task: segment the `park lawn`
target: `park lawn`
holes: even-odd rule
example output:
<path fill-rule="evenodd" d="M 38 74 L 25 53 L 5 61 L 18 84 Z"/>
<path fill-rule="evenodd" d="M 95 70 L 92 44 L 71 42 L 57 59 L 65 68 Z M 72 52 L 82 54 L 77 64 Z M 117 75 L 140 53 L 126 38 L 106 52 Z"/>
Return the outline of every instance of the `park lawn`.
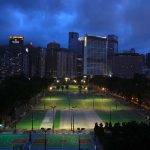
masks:
<path fill-rule="evenodd" d="M 40 110 L 33 110 L 33 128 L 35 129 L 39 129 L 43 119 L 45 115 L 46 111 Z M 27 129 L 28 130 L 32 128 L 32 113 L 31 111 L 28 115 L 21 119 L 22 120 L 18 123 L 17 124 L 16 128 L 19 129 Z"/>

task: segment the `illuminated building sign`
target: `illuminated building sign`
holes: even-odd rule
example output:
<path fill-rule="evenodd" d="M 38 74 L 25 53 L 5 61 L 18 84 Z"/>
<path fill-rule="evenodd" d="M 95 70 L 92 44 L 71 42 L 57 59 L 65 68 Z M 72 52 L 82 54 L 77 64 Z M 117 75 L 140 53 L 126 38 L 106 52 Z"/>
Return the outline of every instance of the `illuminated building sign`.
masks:
<path fill-rule="evenodd" d="M 9 39 L 9 43 L 12 44 L 23 44 L 24 40 L 24 37 L 22 36 L 10 36 Z"/>

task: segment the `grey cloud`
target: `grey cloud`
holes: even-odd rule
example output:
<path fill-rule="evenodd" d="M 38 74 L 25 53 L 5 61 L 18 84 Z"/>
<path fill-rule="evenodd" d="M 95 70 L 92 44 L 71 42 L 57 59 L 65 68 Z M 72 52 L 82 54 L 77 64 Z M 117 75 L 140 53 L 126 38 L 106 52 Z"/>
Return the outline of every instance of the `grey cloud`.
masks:
<path fill-rule="evenodd" d="M 146 0 L 144 2 L 141 0 L 23 0 L 2 0 L 1 2 L 0 9 L 2 13 L 0 15 L 0 21 L 1 35 L 6 36 L 10 34 L 23 34 L 28 40 L 32 39 L 35 43 L 43 45 L 50 41 L 57 41 L 63 44 L 63 46 L 66 46 L 68 40 L 67 37 L 69 31 L 74 31 L 78 32 L 82 35 L 85 33 L 100 35 L 111 34 L 115 34 L 119 36 L 119 41 L 120 49 L 125 49 L 129 48 L 134 47 L 138 49 L 145 49 L 150 47 L 150 32 L 149 28 L 150 24 L 149 14 L 150 10 L 150 1 Z"/>

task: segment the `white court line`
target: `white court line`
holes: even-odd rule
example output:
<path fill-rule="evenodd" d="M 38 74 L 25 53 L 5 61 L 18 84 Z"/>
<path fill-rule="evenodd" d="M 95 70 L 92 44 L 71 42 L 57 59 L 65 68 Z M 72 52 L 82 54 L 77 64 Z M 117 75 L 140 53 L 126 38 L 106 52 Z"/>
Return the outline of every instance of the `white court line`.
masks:
<path fill-rule="evenodd" d="M 48 110 L 46 113 L 44 118 L 41 124 L 40 128 L 46 128 L 44 129 L 48 128 L 52 128 L 53 120 L 53 111 L 52 110 Z M 55 114 L 56 110 L 54 113 L 54 117 L 55 119 Z"/>
<path fill-rule="evenodd" d="M 79 127 L 82 128 L 89 129 L 93 129 L 95 125 L 96 121 L 99 125 L 99 123 L 102 123 L 104 126 L 105 124 L 102 120 L 94 110 L 74 110 L 74 125 L 75 129 Z M 62 111 L 61 112 L 60 127 L 60 129 L 70 129 L 71 127 L 71 118 L 70 111 L 68 110 L 64 110 Z"/>

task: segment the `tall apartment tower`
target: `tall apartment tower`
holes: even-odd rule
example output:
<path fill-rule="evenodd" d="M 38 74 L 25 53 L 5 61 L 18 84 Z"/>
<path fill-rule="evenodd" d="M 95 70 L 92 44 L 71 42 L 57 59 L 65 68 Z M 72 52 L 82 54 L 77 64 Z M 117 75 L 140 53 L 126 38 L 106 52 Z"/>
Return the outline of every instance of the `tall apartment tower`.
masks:
<path fill-rule="evenodd" d="M 117 36 L 112 34 L 113 35 L 107 35 L 107 71 L 110 77 L 112 74 L 112 60 L 114 55 L 118 53 L 118 37 Z"/>
<path fill-rule="evenodd" d="M 47 45 L 46 61 L 46 76 L 53 77 L 57 77 L 57 52 L 60 48 L 60 44 L 58 43 L 53 42 L 48 44 Z"/>
<path fill-rule="evenodd" d="M 68 49 L 63 48 L 59 48 L 61 49 L 57 52 L 57 77 L 59 78 L 63 78 L 67 76 L 67 63 L 68 53 Z"/>
<path fill-rule="evenodd" d="M 69 39 L 68 44 L 68 48 L 74 52 L 79 52 L 79 46 L 78 42 L 79 34 L 76 32 L 69 32 Z"/>
<path fill-rule="evenodd" d="M 118 37 L 115 35 L 107 35 L 107 50 L 108 60 L 110 57 L 111 59 L 113 55 L 114 57 L 114 54 L 118 53 Z"/>
<path fill-rule="evenodd" d="M 22 72 L 22 57 L 24 42 L 24 37 L 22 36 L 10 36 L 9 38 L 9 42 L 8 53 L 6 54 L 8 58 L 9 63 L 8 64 L 8 73 L 6 74 L 10 75 L 21 74 Z"/>
<path fill-rule="evenodd" d="M 39 76 L 40 78 L 40 74 L 41 66 L 40 64 L 42 55 L 41 52 L 41 48 L 38 48 L 34 47 L 31 43 L 27 45 L 26 45 L 23 52 L 23 64 L 22 66 L 23 72 L 27 78 L 28 77 Z"/>
<path fill-rule="evenodd" d="M 146 63 L 147 67 L 149 67 L 150 69 L 150 53 L 147 53 L 146 56 Z"/>
<path fill-rule="evenodd" d="M 90 35 L 85 35 L 84 40 L 84 75 L 107 75 L 107 37 L 103 37 Z"/>
<path fill-rule="evenodd" d="M 84 38 L 82 37 L 78 39 L 79 43 L 79 53 L 77 55 L 77 77 L 79 77 L 83 76 L 83 61 L 84 47 Z"/>

